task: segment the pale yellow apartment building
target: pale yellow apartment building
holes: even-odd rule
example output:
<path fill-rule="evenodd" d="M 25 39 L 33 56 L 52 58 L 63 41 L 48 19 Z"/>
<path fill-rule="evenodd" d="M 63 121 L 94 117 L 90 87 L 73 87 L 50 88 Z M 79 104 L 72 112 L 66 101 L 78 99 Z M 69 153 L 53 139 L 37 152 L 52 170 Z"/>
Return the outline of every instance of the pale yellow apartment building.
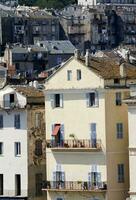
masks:
<path fill-rule="evenodd" d="M 74 56 L 60 66 L 48 79 L 45 84 L 45 98 L 46 120 L 46 135 L 47 145 L 46 149 L 47 169 L 47 181 L 44 185 L 43 190 L 47 191 L 47 200 L 125 200 L 128 195 L 129 186 L 128 167 L 128 127 L 127 106 L 122 103 L 122 99 L 126 98 L 129 94 L 128 82 L 135 82 L 136 78 L 136 68 L 129 64 L 123 63 L 120 66 L 111 60 L 102 58 L 91 58 L 88 51 L 86 54 L 85 58 L 80 56 L 80 52 L 77 49 Z"/>

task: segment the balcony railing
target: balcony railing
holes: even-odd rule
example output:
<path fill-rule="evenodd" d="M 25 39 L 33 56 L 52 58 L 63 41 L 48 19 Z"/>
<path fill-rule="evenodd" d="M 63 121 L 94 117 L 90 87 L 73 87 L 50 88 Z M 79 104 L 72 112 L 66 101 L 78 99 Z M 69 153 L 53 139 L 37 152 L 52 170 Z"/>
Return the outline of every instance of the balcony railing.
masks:
<path fill-rule="evenodd" d="M 70 139 L 72 140 L 62 140 L 59 142 L 52 140 L 47 140 L 47 148 L 58 149 L 88 149 L 97 150 L 101 150 L 101 140 L 95 140 L 97 139 L 91 140 L 84 139 L 80 140 L 78 140 L 72 139 L 74 140 Z"/>
<path fill-rule="evenodd" d="M 53 190 L 57 191 L 55 190 L 68 191 L 89 191 L 102 192 L 107 190 L 107 184 L 104 182 L 90 182 L 74 181 L 47 181 L 43 182 L 43 190 Z"/>

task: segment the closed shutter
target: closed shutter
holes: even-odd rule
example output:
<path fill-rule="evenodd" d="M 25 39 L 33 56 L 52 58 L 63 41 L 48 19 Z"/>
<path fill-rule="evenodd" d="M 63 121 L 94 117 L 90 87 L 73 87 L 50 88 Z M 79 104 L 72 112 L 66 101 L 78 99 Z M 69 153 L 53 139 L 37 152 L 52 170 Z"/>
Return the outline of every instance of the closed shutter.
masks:
<path fill-rule="evenodd" d="M 3 128 L 3 115 L 0 115 L 0 128 Z"/>
<path fill-rule="evenodd" d="M 101 177 L 101 173 L 98 173 L 97 171 L 97 185 L 98 187 L 102 187 Z"/>
<path fill-rule="evenodd" d="M 9 94 L 5 94 L 7 95 L 4 95 L 4 107 L 9 107 L 10 105 L 10 98 Z"/>
<path fill-rule="evenodd" d="M 60 94 L 60 107 L 63 107 L 63 94 Z"/>

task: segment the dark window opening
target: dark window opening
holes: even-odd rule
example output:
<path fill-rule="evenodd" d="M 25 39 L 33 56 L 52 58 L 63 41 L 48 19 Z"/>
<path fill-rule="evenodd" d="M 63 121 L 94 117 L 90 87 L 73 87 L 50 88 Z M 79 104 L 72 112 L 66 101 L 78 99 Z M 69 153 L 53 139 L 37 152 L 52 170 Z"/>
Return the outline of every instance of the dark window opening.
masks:
<path fill-rule="evenodd" d="M 17 196 L 21 195 L 21 175 L 20 174 L 16 174 L 15 177 L 15 195 Z"/>
<path fill-rule="evenodd" d="M 95 104 L 95 93 L 90 93 L 89 96 L 89 104 L 90 106 L 94 106 Z"/>
<path fill-rule="evenodd" d="M 114 78 L 114 84 L 120 84 L 120 79 L 116 78 L 115 80 Z"/>
<path fill-rule="evenodd" d="M 3 174 L 0 174 L 0 195 L 3 195 Z"/>
<path fill-rule="evenodd" d="M 35 155 L 40 156 L 42 155 L 42 140 L 38 139 L 40 140 L 36 140 L 35 143 Z"/>
<path fill-rule="evenodd" d="M 35 175 L 35 183 L 36 185 L 35 184 L 36 188 L 36 196 L 42 196 L 42 173 L 39 173 Z"/>
<path fill-rule="evenodd" d="M 60 94 L 55 94 L 55 107 L 60 107 Z"/>
<path fill-rule="evenodd" d="M 10 103 L 14 103 L 15 100 L 14 95 L 15 94 L 10 94 Z"/>

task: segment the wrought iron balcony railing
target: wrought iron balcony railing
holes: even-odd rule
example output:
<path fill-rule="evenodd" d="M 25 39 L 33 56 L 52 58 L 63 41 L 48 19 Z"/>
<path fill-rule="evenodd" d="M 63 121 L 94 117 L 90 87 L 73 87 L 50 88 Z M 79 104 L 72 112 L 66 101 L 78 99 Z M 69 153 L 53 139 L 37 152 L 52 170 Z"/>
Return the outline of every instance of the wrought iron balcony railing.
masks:
<path fill-rule="evenodd" d="M 74 139 L 72 140 L 62 140 L 58 142 L 54 140 L 47 140 L 47 148 L 51 148 L 54 149 L 52 148 L 58 149 L 56 148 L 61 149 L 63 148 L 68 149 L 85 149 L 83 148 L 89 149 L 93 149 L 100 150 L 101 148 L 101 140 L 95 140 L 97 139 L 91 140 L 84 139 L 80 140 L 76 140 Z"/>
<path fill-rule="evenodd" d="M 74 181 L 46 181 L 44 182 L 43 183 L 43 190 L 57 190 L 61 191 L 59 190 L 66 191 L 97 191 L 95 192 L 99 191 L 100 192 L 105 191 L 107 190 L 107 186 L 106 182 L 90 182 Z"/>

